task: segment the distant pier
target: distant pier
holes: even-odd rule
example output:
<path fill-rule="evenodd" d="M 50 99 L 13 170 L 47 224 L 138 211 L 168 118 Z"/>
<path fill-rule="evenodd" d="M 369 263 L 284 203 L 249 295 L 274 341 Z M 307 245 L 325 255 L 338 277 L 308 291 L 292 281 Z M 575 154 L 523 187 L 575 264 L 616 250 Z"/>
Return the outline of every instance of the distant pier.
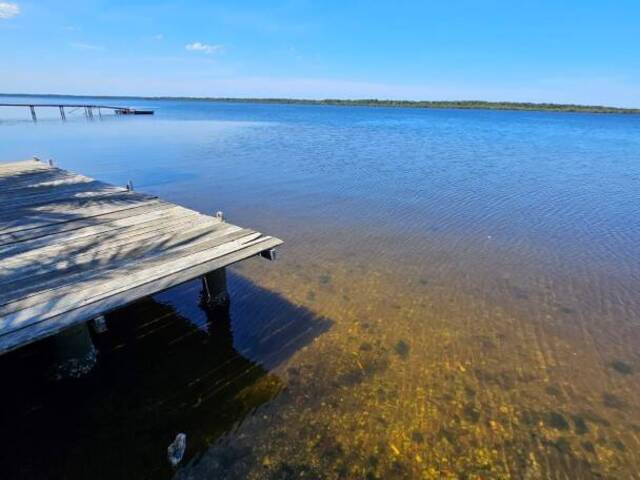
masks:
<path fill-rule="evenodd" d="M 61 169 L 36 159 L 11 163 L 0 163 L 0 354 L 55 334 L 67 356 L 78 356 L 89 345 L 88 325 L 98 332 L 106 328 L 102 315 L 134 301 L 196 278 L 202 278 L 202 304 L 207 308 L 228 304 L 224 267 L 256 255 L 275 259 L 275 248 L 283 242 L 279 239 L 226 223 L 220 211 L 213 217 L 134 191 L 131 181 L 126 187 L 117 187 Z"/>
<path fill-rule="evenodd" d="M 90 120 L 96 117 L 102 118 L 102 110 L 111 111 L 117 115 L 153 115 L 154 111 L 150 109 L 139 109 L 128 107 L 104 105 L 86 104 L 41 104 L 19 103 L 0 103 L 0 107 L 21 107 L 28 108 L 33 121 L 37 123 L 37 117 L 36 108 L 51 108 L 58 109 L 61 120 L 66 121 L 69 111 L 75 111 L 79 110 L 83 111 L 86 118 Z"/>

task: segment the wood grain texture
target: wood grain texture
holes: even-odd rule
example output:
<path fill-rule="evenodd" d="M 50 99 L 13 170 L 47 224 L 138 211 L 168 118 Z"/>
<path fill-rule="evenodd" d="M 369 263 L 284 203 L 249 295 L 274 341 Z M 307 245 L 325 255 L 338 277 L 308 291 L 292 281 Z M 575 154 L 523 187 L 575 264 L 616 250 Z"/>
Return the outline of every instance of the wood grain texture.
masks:
<path fill-rule="evenodd" d="M 282 240 L 222 222 L 218 219 L 163 201 L 152 196 L 126 190 L 34 160 L 0 164 L 0 354 L 53 334 L 144 297 L 276 247 Z"/>

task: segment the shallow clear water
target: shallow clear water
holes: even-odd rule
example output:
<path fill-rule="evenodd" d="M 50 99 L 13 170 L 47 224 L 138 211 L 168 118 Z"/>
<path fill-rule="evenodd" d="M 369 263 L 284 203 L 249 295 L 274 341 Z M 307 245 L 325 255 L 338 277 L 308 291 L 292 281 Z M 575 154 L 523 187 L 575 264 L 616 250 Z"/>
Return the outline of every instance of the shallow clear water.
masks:
<path fill-rule="evenodd" d="M 8 478 L 460 478 L 632 478 L 640 468 L 640 238 L 640 116 L 234 104 L 127 100 L 114 102 L 155 108 L 154 117 L 56 120 L 52 113 L 31 124 L 26 110 L 0 111 L 0 160 L 53 157 L 59 166 L 123 186 L 130 178 L 138 189 L 204 212 L 223 210 L 229 220 L 285 239 L 278 263 L 250 260 L 231 269 L 232 306 L 228 314 L 207 315 L 197 307 L 199 282 L 189 283 L 110 315 L 110 332 L 96 340 L 101 351 L 99 367 L 88 379 L 72 383 L 46 380 L 47 342 L 0 359 L 7 395 L 3 395 L 0 466 Z M 176 472 L 166 462 L 166 447 L 179 431 L 187 434 L 187 455 Z"/>

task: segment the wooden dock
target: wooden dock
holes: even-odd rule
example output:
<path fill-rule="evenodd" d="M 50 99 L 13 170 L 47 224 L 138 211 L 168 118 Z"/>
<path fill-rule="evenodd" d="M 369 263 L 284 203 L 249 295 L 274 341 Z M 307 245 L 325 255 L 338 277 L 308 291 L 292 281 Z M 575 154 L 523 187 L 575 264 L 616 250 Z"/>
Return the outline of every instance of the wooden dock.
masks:
<path fill-rule="evenodd" d="M 86 119 L 93 120 L 97 112 L 98 118 L 102 118 L 102 110 L 109 110 L 118 115 L 153 115 L 155 110 L 147 109 L 138 109 L 129 107 L 91 104 L 53 104 L 47 103 L 43 104 L 29 103 L 0 103 L 0 107 L 25 107 L 29 109 L 33 122 L 37 122 L 36 108 L 55 108 L 59 110 L 61 120 L 66 121 L 69 110 L 74 111 L 83 109 Z"/>
<path fill-rule="evenodd" d="M 267 256 L 282 240 L 226 223 L 222 219 L 202 214 L 127 188 L 117 187 L 34 160 L 0 164 L 0 354 L 83 323 L 131 302 L 192 279 L 220 272 L 228 265 L 256 255 Z"/>

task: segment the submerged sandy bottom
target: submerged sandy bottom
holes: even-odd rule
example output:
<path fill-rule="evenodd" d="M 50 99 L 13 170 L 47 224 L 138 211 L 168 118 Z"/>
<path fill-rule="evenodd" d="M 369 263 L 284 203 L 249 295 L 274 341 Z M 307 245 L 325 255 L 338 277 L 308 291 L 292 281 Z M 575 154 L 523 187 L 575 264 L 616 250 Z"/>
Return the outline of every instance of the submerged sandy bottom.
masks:
<path fill-rule="evenodd" d="M 351 255 L 326 249 L 314 256 L 294 247 L 276 266 L 251 261 L 236 268 L 244 276 L 331 321 L 331 328 L 272 371 L 283 383 L 275 387 L 258 382 L 251 389 L 277 388 L 277 395 L 177 474 L 176 478 L 631 478 L 639 472 L 640 394 L 638 304 L 624 280 L 602 272 L 582 271 L 567 274 L 526 259 L 462 250 L 459 257 L 444 255 L 409 259 L 387 254 L 384 261 L 364 249 Z"/>

